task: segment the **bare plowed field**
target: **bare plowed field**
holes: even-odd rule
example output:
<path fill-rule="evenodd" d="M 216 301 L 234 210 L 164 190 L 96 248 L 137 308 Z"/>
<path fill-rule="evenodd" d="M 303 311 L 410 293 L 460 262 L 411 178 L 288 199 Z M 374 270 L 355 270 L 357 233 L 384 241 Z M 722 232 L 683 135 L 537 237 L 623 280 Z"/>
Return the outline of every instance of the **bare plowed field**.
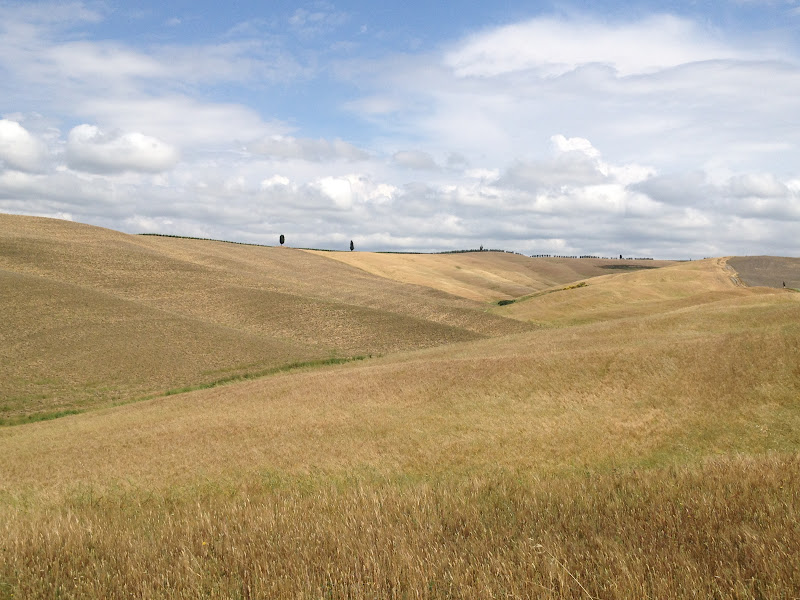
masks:
<path fill-rule="evenodd" d="M 728 259 L 728 264 L 735 269 L 743 282 L 749 286 L 760 286 L 778 288 L 785 288 L 800 289 L 800 258 L 764 256 L 753 256 L 751 257 L 733 257 Z"/>

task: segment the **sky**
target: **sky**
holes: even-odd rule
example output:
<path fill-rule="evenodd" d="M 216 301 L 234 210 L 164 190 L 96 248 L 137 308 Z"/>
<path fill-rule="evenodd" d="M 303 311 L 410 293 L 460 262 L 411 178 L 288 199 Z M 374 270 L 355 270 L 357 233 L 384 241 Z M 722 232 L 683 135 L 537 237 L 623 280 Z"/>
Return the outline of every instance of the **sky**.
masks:
<path fill-rule="evenodd" d="M 377 2 L 356 0 L 306 2 L 270 1 L 223 3 L 200 0 L 144 2 L 0 2 L 0 212 L 54 217 L 135 233 L 159 233 L 275 245 L 283 233 L 288 246 L 347 250 L 352 239 L 357 250 L 426 252 L 485 247 L 529 254 L 623 256 L 686 259 L 732 255 L 800 255 L 800 0 L 637 1 Z"/>

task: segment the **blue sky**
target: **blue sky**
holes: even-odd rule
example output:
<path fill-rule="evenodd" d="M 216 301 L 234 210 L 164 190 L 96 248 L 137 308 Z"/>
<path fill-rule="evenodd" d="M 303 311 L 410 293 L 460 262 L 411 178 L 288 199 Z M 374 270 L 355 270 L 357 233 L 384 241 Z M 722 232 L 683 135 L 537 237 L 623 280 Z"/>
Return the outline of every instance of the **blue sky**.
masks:
<path fill-rule="evenodd" d="M 283 232 L 289 245 L 345 249 L 352 238 L 358 249 L 431 251 L 484 246 L 527 253 L 627 255 L 679 258 L 751 254 L 800 255 L 800 167 L 797 158 L 800 141 L 800 3 L 786 0 L 720 0 L 716 2 L 396 2 L 244 2 L 72 3 L 0 2 L 0 212 L 52 216 L 134 232 L 157 232 L 273 244 Z"/>

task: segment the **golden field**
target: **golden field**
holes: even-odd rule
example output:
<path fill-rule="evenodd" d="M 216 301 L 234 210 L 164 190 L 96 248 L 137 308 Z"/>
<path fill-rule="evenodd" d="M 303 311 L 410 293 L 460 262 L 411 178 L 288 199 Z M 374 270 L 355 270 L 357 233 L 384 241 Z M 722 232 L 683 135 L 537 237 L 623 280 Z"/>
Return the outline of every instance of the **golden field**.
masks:
<path fill-rule="evenodd" d="M 91 411 L 58 419 L 0 428 L 0 598 L 792 598 L 800 595 L 800 295 L 786 290 L 742 287 L 723 258 L 573 280 L 525 273 L 525 257 L 495 253 L 447 255 L 445 267 L 424 255 L 344 255 L 350 265 L 320 253 L 165 238 L 136 237 L 56 221 L 0 216 L 0 276 L 16 282 L 4 288 L 3 357 L 3 398 L 13 389 L 18 414 L 37 403 L 52 410 L 62 396 Z M 314 365 L 178 394 L 158 394 L 165 386 L 205 384 L 204 368 L 256 370 L 326 357 L 374 355 L 345 365 Z M 503 279 L 525 287 L 512 304 L 496 306 L 509 287 L 491 294 L 493 263 Z M 464 270 L 485 301 L 445 291 Z M 73 391 L 90 381 L 113 391 L 90 402 Z M 48 249 L 48 238 L 63 235 L 69 254 Z M 23 395 L 35 385 L 54 392 L 43 399 Z M 263 307 L 261 300 L 279 296 L 289 307 Z M 420 259 L 419 281 L 405 274 Z M 75 355 L 81 332 L 89 351 Z M 116 371 L 98 359 L 113 353 Z M 19 348 L 28 348 L 31 357 L 15 361 Z M 137 346 L 117 356 L 136 333 Z"/>
<path fill-rule="evenodd" d="M 0 419 L 13 422 L 63 411 L 103 406 L 187 386 L 205 384 L 240 375 L 256 374 L 293 363 L 382 354 L 439 345 L 529 329 L 526 325 L 487 314 L 484 304 L 374 276 L 324 257 L 294 249 L 248 246 L 219 242 L 127 235 L 109 230 L 61 221 L 0 214 L 0 300 L 6 316 L 0 323 L 0 361 L 5 375 L 0 380 Z"/>
<path fill-rule="evenodd" d="M 494 252 L 488 253 L 474 252 L 446 254 L 409 254 L 311 251 L 318 255 L 325 256 L 381 277 L 440 290 L 453 295 L 480 301 L 508 300 L 586 278 L 607 274 L 613 271 L 657 268 L 674 264 L 674 261 L 636 260 L 531 258 L 511 253 Z"/>

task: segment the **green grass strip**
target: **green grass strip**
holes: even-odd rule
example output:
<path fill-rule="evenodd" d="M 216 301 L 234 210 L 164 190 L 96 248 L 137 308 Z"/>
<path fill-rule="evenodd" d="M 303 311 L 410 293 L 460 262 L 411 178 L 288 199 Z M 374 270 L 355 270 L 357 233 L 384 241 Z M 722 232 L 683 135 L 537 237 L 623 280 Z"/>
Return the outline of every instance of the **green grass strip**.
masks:
<path fill-rule="evenodd" d="M 80 414 L 87 411 L 84 409 L 70 409 L 58 411 L 35 413 L 14 417 L 0 417 L 0 426 L 12 426 L 38 422 L 52 420 L 71 415 Z"/>
<path fill-rule="evenodd" d="M 372 358 L 372 355 L 359 355 L 350 357 L 335 357 L 306 361 L 295 362 L 254 372 L 243 373 L 229 376 L 209 382 L 169 389 L 163 392 L 113 403 L 111 406 L 115 407 L 158 398 L 199 390 L 212 388 L 237 382 L 261 378 L 291 371 L 343 364 Z M 37 422 L 52 420 L 71 415 L 81 414 L 89 411 L 109 407 L 105 405 L 90 409 L 71 409 L 59 411 L 34 413 L 17 417 L 0 417 L 0 427 L 6 427 L 22 425 Z"/>
<path fill-rule="evenodd" d="M 295 362 L 259 371 L 228 376 L 214 381 L 167 390 L 161 394 L 148 398 L 169 396 L 198 390 L 207 389 L 242 381 L 260 378 L 286 372 L 307 368 L 311 368 L 342 364 L 357 361 L 364 360 L 373 356 L 360 355 L 351 357 L 337 357 L 307 361 Z"/>

